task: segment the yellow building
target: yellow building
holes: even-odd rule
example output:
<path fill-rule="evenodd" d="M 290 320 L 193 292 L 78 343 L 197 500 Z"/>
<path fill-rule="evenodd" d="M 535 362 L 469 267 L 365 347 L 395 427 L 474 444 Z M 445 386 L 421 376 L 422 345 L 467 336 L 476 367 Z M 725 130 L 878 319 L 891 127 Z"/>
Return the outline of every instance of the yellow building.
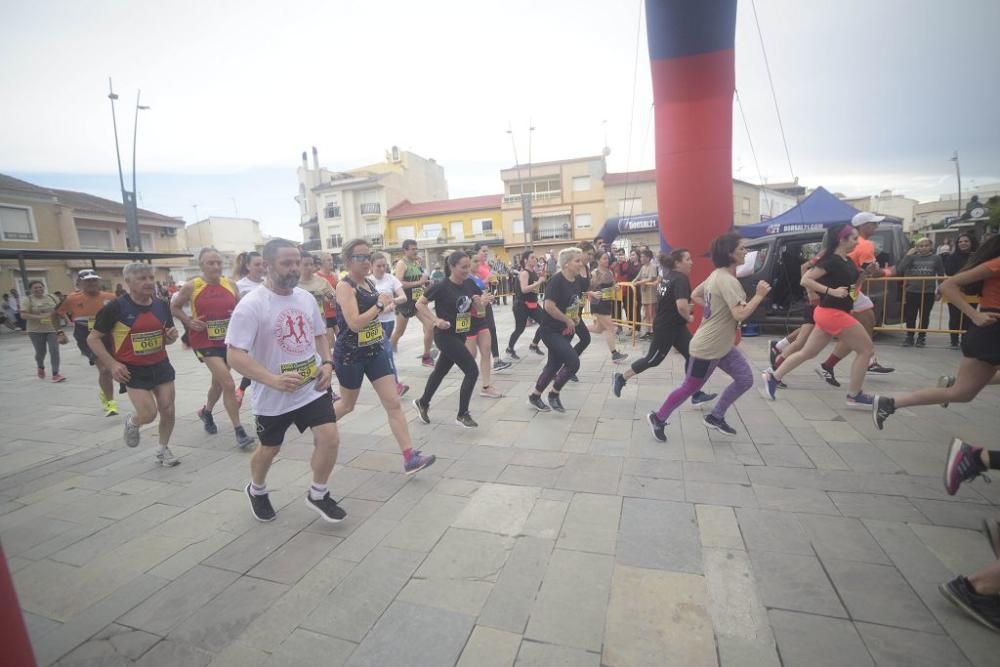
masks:
<path fill-rule="evenodd" d="M 395 257 L 401 253 L 403 240 L 415 239 L 425 260 L 425 265 L 430 268 L 439 263 L 442 256 L 455 249 L 470 249 L 479 245 L 489 245 L 491 254 L 507 263 L 508 259 L 502 231 L 501 194 L 416 203 L 405 200 L 388 210 L 385 240 L 385 249 Z"/>

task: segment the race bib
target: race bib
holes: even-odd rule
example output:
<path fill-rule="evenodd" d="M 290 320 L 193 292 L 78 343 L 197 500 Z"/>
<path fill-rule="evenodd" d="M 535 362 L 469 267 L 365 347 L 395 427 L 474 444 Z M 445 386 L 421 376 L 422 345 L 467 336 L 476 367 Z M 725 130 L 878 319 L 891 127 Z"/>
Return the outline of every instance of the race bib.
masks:
<path fill-rule="evenodd" d="M 209 340 L 217 341 L 225 339 L 229 320 L 210 320 L 206 322 L 206 329 Z"/>
<path fill-rule="evenodd" d="M 858 296 L 858 289 L 856 285 L 851 285 L 848 289 L 848 294 L 852 301 L 857 300 Z"/>
<path fill-rule="evenodd" d="M 471 315 L 468 313 L 462 313 L 457 315 L 456 319 L 455 328 L 456 333 L 466 333 L 470 331 L 471 327 Z"/>
<path fill-rule="evenodd" d="M 604 287 L 600 292 L 601 294 L 601 299 L 608 301 L 614 300 L 615 296 L 615 286 Z"/>
<path fill-rule="evenodd" d="M 567 309 L 565 314 L 577 324 L 579 324 L 580 320 L 580 306 L 575 306 Z"/>
<path fill-rule="evenodd" d="M 416 287 L 412 289 L 412 300 L 415 302 L 423 296 L 424 292 L 424 287 Z"/>
<path fill-rule="evenodd" d="M 131 333 L 130 337 L 133 351 L 137 356 L 151 355 L 160 352 L 163 348 L 163 333 L 161 329 L 156 331 Z"/>
<path fill-rule="evenodd" d="M 306 360 L 297 362 L 289 362 L 281 363 L 279 367 L 281 373 L 290 372 L 295 372 L 299 374 L 302 379 L 303 384 L 316 379 L 317 373 L 317 366 L 315 356 Z"/>
<path fill-rule="evenodd" d="M 377 319 L 367 325 L 358 332 L 358 343 L 359 347 L 365 347 L 373 345 L 382 341 L 384 337 L 384 332 L 380 321 Z"/>
<path fill-rule="evenodd" d="M 87 330 L 91 332 L 94 328 L 96 321 L 96 317 L 89 317 L 86 321 Z"/>

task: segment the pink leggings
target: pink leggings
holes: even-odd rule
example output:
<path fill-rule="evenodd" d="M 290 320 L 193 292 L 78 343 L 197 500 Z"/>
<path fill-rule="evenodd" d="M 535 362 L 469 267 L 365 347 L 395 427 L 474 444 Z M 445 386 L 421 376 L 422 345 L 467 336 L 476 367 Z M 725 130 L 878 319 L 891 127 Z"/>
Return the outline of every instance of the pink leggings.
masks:
<path fill-rule="evenodd" d="M 657 417 L 662 421 L 666 421 L 673 411 L 703 387 L 716 368 L 719 368 L 732 377 L 733 381 L 724 391 L 715 404 L 711 414 L 720 419 L 724 417 L 728 407 L 753 386 L 753 372 L 743 353 L 735 345 L 728 353 L 719 359 L 713 360 L 702 359 L 692 356 L 689 361 L 686 376 L 681 385 L 670 394 L 657 412 Z"/>

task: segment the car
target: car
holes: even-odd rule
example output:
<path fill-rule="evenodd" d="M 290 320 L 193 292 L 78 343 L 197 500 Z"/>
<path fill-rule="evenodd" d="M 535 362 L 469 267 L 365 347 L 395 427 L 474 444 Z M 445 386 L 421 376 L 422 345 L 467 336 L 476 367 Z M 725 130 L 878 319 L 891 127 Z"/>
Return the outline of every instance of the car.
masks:
<path fill-rule="evenodd" d="M 800 284 L 800 266 L 820 250 L 824 233 L 823 228 L 774 234 L 746 240 L 747 257 L 737 274 L 749 295 L 753 294 L 756 283 L 761 280 L 768 282 L 773 288 L 748 321 L 765 326 L 780 326 L 786 329 L 794 328 L 801 324 L 805 302 L 805 291 Z M 895 266 L 908 250 L 909 243 L 900 224 L 882 223 L 871 238 L 876 248 L 876 260 L 883 268 Z M 876 326 L 901 323 L 901 284 L 878 282 L 869 286 L 866 292 L 875 303 Z"/>

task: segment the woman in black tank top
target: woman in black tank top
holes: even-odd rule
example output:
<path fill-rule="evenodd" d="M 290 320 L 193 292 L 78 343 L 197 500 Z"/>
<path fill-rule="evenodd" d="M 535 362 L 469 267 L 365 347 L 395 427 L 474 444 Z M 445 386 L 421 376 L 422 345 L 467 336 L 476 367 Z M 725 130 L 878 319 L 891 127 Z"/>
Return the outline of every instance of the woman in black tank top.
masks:
<path fill-rule="evenodd" d="M 596 318 L 596 323 L 590 327 L 589 331 L 596 334 L 603 333 L 613 362 L 619 363 L 627 359 L 628 355 L 616 349 L 616 339 L 615 326 L 612 320 L 612 315 L 615 298 L 615 282 L 613 273 L 610 269 L 611 253 L 603 252 L 598 258 L 598 267 L 590 274 L 590 290 L 600 295 L 600 299 L 590 299 L 590 306 L 591 314 Z"/>
<path fill-rule="evenodd" d="M 506 354 L 511 358 L 520 359 L 515 350 L 515 345 L 525 329 L 529 318 L 538 323 L 541 321 L 541 312 L 538 302 L 538 292 L 543 282 L 536 272 L 536 260 L 534 252 L 528 250 L 522 256 L 520 262 L 520 270 L 515 281 L 513 313 L 515 318 L 515 328 L 509 339 Z"/>

